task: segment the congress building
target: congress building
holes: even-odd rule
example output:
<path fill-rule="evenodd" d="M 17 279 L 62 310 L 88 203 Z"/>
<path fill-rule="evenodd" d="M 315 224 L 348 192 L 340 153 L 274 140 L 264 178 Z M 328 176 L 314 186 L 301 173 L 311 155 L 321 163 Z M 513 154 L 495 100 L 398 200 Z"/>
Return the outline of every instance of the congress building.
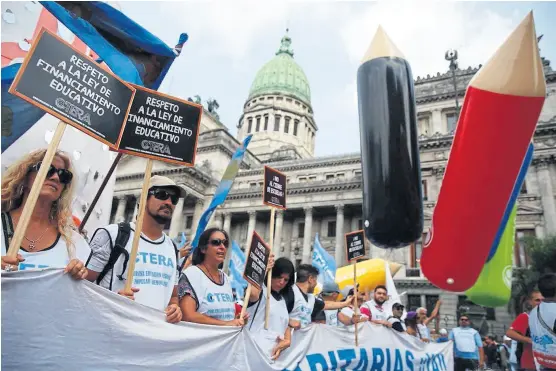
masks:
<path fill-rule="evenodd" d="M 233 136 L 227 127 L 208 111 L 203 114 L 195 167 L 190 168 L 155 162 L 152 173 L 172 178 L 187 191 L 186 199 L 180 199 L 167 231 L 172 237 L 183 231 L 190 240 L 202 212 L 209 204 L 222 175 L 233 153 L 247 135 L 254 135 L 226 203 L 218 208 L 211 221 L 213 225 L 222 226 L 242 248 L 252 231 L 256 230 L 263 238 L 269 239 L 270 210 L 262 204 L 263 165 L 268 164 L 287 175 L 287 210 L 276 212 L 274 250 L 277 256 L 289 257 L 295 264 L 310 262 L 314 240 L 317 233 L 322 246 L 336 259 L 338 266 L 345 265 L 344 233 L 362 228 L 362 182 L 360 153 L 351 153 L 322 157 L 314 157 L 315 141 L 318 129 L 311 102 L 310 85 L 304 72 L 294 59 L 290 37 L 285 35 L 274 57 L 257 72 L 237 124 L 237 135 Z M 533 235 L 539 237 L 556 234 L 556 72 L 551 69 L 549 61 L 543 59 L 547 88 L 547 99 L 534 136 L 535 154 L 519 196 L 514 264 L 521 267 L 527 265 L 527 255 L 518 239 L 523 236 Z M 456 124 L 455 91 L 451 71 L 416 78 L 415 83 L 424 205 L 425 231 L 430 225 L 431 217 L 442 182 Z M 407 292 L 402 298 L 411 309 L 422 306 L 432 309 L 438 298 L 443 299 L 439 327 L 451 329 L 456 323 L 457 309 L 464 304 L 469 305 L 464 294 L 441 291 L 426 280 L 418 267 L 422 248 L 421 241 L 405 248 L 386 250 L 370 246 L 369 258 L 383 258 L 403 265 L 394 278 L 399 293 Z M 111 222 L 130 221 L 135 218 L 146 162 L 143 158 L 127 156 L 120 161 L 117 171 Z M 502 334 L 513 317 L 505 308 L 485 308 L 470 305 L 485 333 Z M 466 85 L 479 68 L 456 69 L 459 103 L 463 101 Z"/>

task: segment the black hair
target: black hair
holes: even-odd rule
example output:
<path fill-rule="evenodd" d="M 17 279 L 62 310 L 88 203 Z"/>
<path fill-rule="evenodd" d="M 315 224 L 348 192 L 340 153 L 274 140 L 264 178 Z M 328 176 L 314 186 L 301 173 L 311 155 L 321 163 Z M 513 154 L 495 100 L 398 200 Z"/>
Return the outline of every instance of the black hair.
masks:
<path fill-rule="evenodd" d="M 378 285 L 374 290 L 376 293 L 376 290 L 381 289 L 385 290 L 387 294 L 388 292 L 388 288 L 387 290 L 386 286 L 382 285 Z"/>
<path fill-rule="evenodd" d="M 546 298 L 552 298 L 556 296 L 556 274 L 552 273 L 547 273 L 540 277 L 538 281 L 538 287 L 541 294 Z"/>
<path fill-rule="evenodd" d="M 288 258 L 281 257 L 276 260 L 273 267 L 272 272 L 272 278 L 279 278 L 283 274 L 288 274 L 289 278 L 287 283 L 285 287 L 280 291 L 280 294 L 284 294 L 289 288 L 293 286 L 295 279 L 295 269 L 293 264 Z"/>
<path fill-rule="evenodd" d="M 196 249 L 194 250 L 192 260 L 192 265 L 198 265 L 202 263 L 205 258 L 205 254 L 211 235 L 216 232 L 220 232 L 223 233 L 226 239 L 230 243 L 229 237 L 227 232 L 222 229 L 218 228 L 209 228 L 202 233 L 199 239 L 198 245 Z"/>
<path fill-rule="evenodd" d="M 317 277 L 319 274 L 319 269 L 309 264 L 301 264 L 297 269 L 297 282 L 302 283 L 307 282 L 310 276 Z"/>

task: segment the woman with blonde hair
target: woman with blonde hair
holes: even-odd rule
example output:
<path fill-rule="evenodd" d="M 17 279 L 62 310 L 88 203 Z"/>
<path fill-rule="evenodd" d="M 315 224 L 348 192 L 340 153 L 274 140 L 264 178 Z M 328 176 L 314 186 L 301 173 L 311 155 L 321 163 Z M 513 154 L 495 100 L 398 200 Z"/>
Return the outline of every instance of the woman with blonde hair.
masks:
<path fill-rule="evenodd" d="M 68 156 L 62 152 L 57 152 L 48 171 L 47 176 L 40 190 L 39 195 L 17 257 L 10 257 L 6 256 L 9 246 L 41 164 L 47 151 L 41 148 L 26 155 L 7 169 L 3 175 L 1 189 L 2 226 L 1 251 L 1 270 L 9 271 L 51 267 L 62 268 L 75 279 L 82 279 L 86 277 L 87 271 L 83 263 L 91 250 L 82 236 L 77 233 L 73 227 L 71 206 L 73 195 L 73 175 L 71 162 Z"/>

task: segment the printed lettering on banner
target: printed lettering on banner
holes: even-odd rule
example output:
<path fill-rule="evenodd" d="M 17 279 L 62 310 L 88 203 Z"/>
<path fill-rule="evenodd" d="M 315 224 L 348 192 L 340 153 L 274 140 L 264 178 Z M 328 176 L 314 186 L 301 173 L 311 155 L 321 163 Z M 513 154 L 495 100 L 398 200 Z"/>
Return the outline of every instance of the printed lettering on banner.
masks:
<path fill-rule="evenodd" d="M 115 148 L 126 120 L 135 91 L 133 87 L 106 70 L 87 56 L 78 51 L 51 32 L 43 28 L 26 57 L 11 87 L 9 92 L 23 99 L 111 147 Z"/>
<path fill-rule="evenodd" d="M 198 138 L 200 130 L 200 122 L 203 110 L 201 105 L 190 102 L 139 86 L 133 85 L 137 90 L 128 116 L 126 125 L 122 133 L 118 146 L 118 151 L 138 156 L 188 166 L 194 166 Z"/>
<path fill-rule="evenodd" d="M 270 252 L 269 248 L 262 238 L 254 231 L 253 232 L 251 241 L 251 245 L 247 254 L 244 272 L 243 275 L 246 280 L 254 286 L 261 289 L 264 280 Z"/>

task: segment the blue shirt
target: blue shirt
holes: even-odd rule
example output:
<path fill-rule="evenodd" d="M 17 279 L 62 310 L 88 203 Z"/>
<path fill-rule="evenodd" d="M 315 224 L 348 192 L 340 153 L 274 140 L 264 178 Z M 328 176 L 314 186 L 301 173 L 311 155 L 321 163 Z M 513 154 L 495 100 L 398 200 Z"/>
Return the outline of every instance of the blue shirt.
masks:
<path fill-rule="evenodd" d="M 479 350 L 482 346 L 481 338 L 478 332 L 474 329 L 470 327 L 457 327 L 450 332 L 449 339 L 454 341 L 454 357 L 457 358 L 479 360 Z"/>
<path fill-rule="evenodd" d="M 439 343 L 447 342 L 449 341 L 448 337 L 439 337 L 436 342 Z"/>

